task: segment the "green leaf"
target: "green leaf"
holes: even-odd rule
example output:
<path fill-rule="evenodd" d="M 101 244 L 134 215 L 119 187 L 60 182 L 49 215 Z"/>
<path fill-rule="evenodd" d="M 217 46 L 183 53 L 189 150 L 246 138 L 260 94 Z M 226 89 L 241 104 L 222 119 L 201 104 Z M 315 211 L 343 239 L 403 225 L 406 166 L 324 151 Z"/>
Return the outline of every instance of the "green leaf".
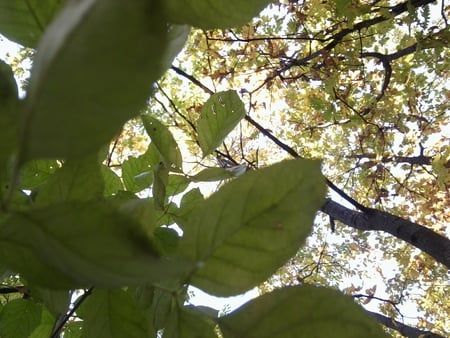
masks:
<path fill-rule="evenodd" d="M 9 39 L 28 47 L 36 47 L 39 40 L 46 27 L 60 7 L 62 0 L 30 0 L 26 1 L 20 0 L 0 0 L 0 32 Z"/>
<path fill-rule="evenodd" d="M 153 236 L 153 230 L 157 227 L 156 218 L 156 212 L 153 201 L 152 199 L 145 199 L 133 198 L 132 200 L 124 201 L 120 204 L 119 209 L 120 211 L 141 225 L 147 235 Z"/>
<path fill-rule="evenodd" d="M 182 175 L 178 175 L 174 174 L 175 175 L 169 175 L 167 184 L 166 189 L 166 194 L 167 196 L 171 196 L 179 194 L 183 192 L 187 188 L 190 183 L 190 181 L 186 176 Z"/>
<path fill-rule="evenodd" d="M 167 38 L 167 24 L 157 0 L 136 0 L 131 3 L 120 0 L 83 0 L 68 2 L 46 31 L 40 43 L 32 71 L 25 110 L 25 134 L 23 154 L 24 159 L 33 159 L 45 157 L 77 157 L 96 152 L 114 136 L 119 132 L 124 122 L 138 114 L 145 104 L 152 91 L 152 85 L 164 71 L 161 66 L 165 61 Z"/>
<path fill-rule="evenodd" d="M 157 288 L 155 290 L 152 305 L 152 315 L 153 325 L 156 330 L 160 330 L 167 326 L 170 322 L 174 312 L 176 308 L 176 298 L 173 293 L 163 289 Z"/>
<path fill-rule="evenodd" d="M 44 308 L 42 312 L 41 321 L 39 325 L 35 328 L 28 338 L 46 338 L 50 337 L 55 323 L 55 317 L 48 311 Z"/>
<path fill-rule="evenodd" d="M 334 290 L 306 285 L 301 286 L 285 287 L 259 297 L 247 303 L 240 308 L 226 316 L 219 318 L 219 325 L 225 338 L 264 338 L 319 337 L 374 338 L 387 337 L 383 332 L 378 323 L 350 298 Z"/>
<path fill-rule="evenodd" d="M 23 166 L 20 185 L 22 189 L 31 190 L 38 188 L 47 183 L 48 179 L 52 176 L 59 167 L 58 162 L 54 160 L 37 160 L 28 162 Z"/>
<path fill-rule="evenodd" d="M 174 212 L 173 216 L 178 226 L 183 227 L 188 223 L 188 219 L 190 218 L 192 213 L 197 207 L 199 205 L 205 200 L 199 189 L 196 188 L 191 190 L 184 194 L 181 200 L 180 204 L 180 208 Z"/>
<path fill-rule="evenodd" d="M 164 331 L 163 338 L 189 338 L 193 337 L 198 338 L 216 338 L 218 337 L 215 331 L 216 323 L 211 319 L 201 313 L 196 307 L 189 306 L 178 308 L 177 313 L 173 316 L 173 320 L 168 325 Z"/>
<path fill-rule="evenodd" d="M 147 323 L 148 319 L 144 316 L 144 312 L 137 304 L 130 294 L 120 289 L 108 291 L 96 289 L 82 304 L 77 312 L 84 320 L 83 332 L 82 337 L 105 337 L 116 338 L 131 337 L 150 337 Z"/>
<path fill-rule="evenodd" d="M 184 47 L 189 36 L 191 28 L 189 25 L 170 25 L 168 29 L 168 45 L 166 51 L 165 57 L 163 59 L 164 62 L 162 66 L 163 69 L 168 69 L 172 64 L 172 62 Z"/>
<path fill-rule="evenodd" d="M 152 188 L 152 192 L 155 203 L 155 207 L 158 209 L 163 210 L 166 203 L 166 188 L 168 183 L 169 173 L 168 169 L 163 162 L 162 162 L 155 166 L 154 171 L 154 182 Z"/>
<path fill-rule="evenodd" d="M 226 28 L 237 26 L 241 26 L 247 23 L 263 9 L 267 5 L 274 1 L 264 0 L 249 0 L 245 1 L 235 0 L 217 0 L 213 1 L 207 0 L 186 0 L 182 1 L 176 0 L 166 0 L 164 3 L 167 9 L 169 20 L 175 23 L 182 24 L 189 24 L 203 29 Z"/>
<path fill-rule="evenodd" d="M 95 156 L 91 156 L 86 158 L 77 160 L 67 160 L 62 167 L 57 170 L 49 179 L 47 183 L 38 193 L 36 199 L 36 206 L 41 207 L 55 203 L 59 203 L 65 201 L 87 201 L 101 198 L 103 196 L 104 182 L 99 165 Z"/>
<path fill-rule="evenodd" d="M 196 207 L 183 229 L 184 235 L 180 243 L 180 250 L 186 256 L 197 262 L 198 269 L 192 274 L 191 283 L 211 294 L 221 296 L 228 296 L 241 293 L 255 286 L 266 279 L 295 254 L 311 230 L 315 213 L 323 204 L 325 192 L 325 183 L 320 171 L 320 161 L 299 160 L 285 161 L 254 172 L 249 172 L 225 185 L 217 192 Z"/>
<path fill-rule="evenodd" d="M 5 105 L 7 105 L 12 101 L 16 101 L 18 97 L 18 91 L 17 84 L 14 77 L 14 74 L 10 66 L 4 62 L 5 61 L 0 60 L 0 112 L 4 111 L 3 110 Z M 0 15 L 4 14 L 3 11 Z"/>
<path fill-rule="evenodd" d="M 23 299 L 17 299 L 9 302 L 3 307 L 0 313 L 0 336 L 3 338 L 29 338 L 34 329 L 40 324 L 43 312 L 43 307 L 35 302 Z"/>
<path fill-rule="evenodd" d="M 6 219 L 0 227 L 0 260 L 34 284 L 48 288 L 65 289 L 89 287 L 93 285 L 101 287 L 116 287 L 168 279 L 178 275 L 183 270 L 188 268 L 183 262 L 177 263 L 158 256 L 152 243 L 142 226 L 105 203 L 77 203 L 71 202 L 34 210 L 30 212 L 13 215 Z"/>
<path fill-rule="evenodd" d="M 58 317 L 62 314 L 66 313 L 69 307 L 71 294 L 68 290 L 56 290 L 41 288 L 42 287 L 29 286 L 34 299 L 36 299 L 44 303 L 44 304 L 54 317 Z"/>
<path fill-rule="evenodd" d="M 160 155 L 162 160 L 165 164 L 171 171 L 182 172 L 182 156 L 179 148 L 172 134 L 167 127 L 156 119 L 149 115 L 146 114 L 141 116 L 144 126 L 153 143 L 158 151 Z"/>
<path fill-rule="evenodd" d="M 204 156 L 208 155 L 216 149 L 222 142 L 225 138 L 234 128 L 245 115 L 245 108 L 243 103 L 234 89 L 229 91 L 220 92 L 213 95 L 209 98 L 202 108 L 200 116 L 197 122 L 198 140 Z"/>
<path fill-rule="evenodd" d="M 103 191 L 104 196 L 110 196 L 116 194 L 118 191 L 123 190 L 123 186 L 122 182 L 117 174 L 108 167 L 104 165 L 102 165 L 100 169 L 101 169 L 101 173 L 103 178 L 104 184 L 104 193 Z M 137 184 L 142 184 L 142 182 L 140 182 L 137 178 Z"/>
<path fill-rule="evenodd" d="M 145 154 L 138 157 L 129 157 L 122 165 L 122 176 L 123 182 L 127 190 L 131 192 L 137 192 L 141 191 L 150 187 L 153 181 L 152 167 L 152 163 L 150 161 L 149 154 Z"/>
<path fill-rule="evenodd" d="M 0 59 L 0 139 L 0 180 L 2 180 L 5 172 L 8 159 L 14 151 L 17 145 L 18 135 L 18 120 L 19 120 L 17 112 L 18 102 L 18 90 L 11 67 Z"/>
<path fill-rule="evenodd" d="M 235 177 L 235 176 L 232 171 L 219 167 L 215 167 L 213 168 L 207 168 L 201 171 L 195 175 L 188 177 L 194 182 L 200 182 L 205 181 L 207 182 L 223 180 L 228 179 Z"/>
<path fill-rule="evenodd" d="M 81 321 L 72 321 L 67 324 L 64 329 L 64 338 L 81 338 L 83 333 L 83 322 Z"/>
<path fill-rule="evenodd" d="M 174 254 L 177 250 L 179 241 L 179 236 L 176 230 L 166 227 L 159 227 L 154 230 L 155 242 L 156 247 L 157 246 L 158 250 L 161 254 L 165 256 Z"/>

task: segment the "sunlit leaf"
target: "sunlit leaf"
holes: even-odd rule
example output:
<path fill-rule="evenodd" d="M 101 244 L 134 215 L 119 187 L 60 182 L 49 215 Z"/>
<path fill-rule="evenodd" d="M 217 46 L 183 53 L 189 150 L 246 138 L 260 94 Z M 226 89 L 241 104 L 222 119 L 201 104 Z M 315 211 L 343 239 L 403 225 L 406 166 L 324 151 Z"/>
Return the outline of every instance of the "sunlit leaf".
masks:
<path fill-rule="evenodd" d="M 226 137 L 234 128 L 245 115 L 245 108 L 243 103 L 236 92 L 236 91 L 232 90 L 218 93 L 211 96 L 204 105 L 201 111 L 200 117 L 197 122 L 198 140 L 204 156 L 208 155 L 218 147 Z"/>
<path fill-rule="evenodd" d="M 139 113 L 152 91 L 152 83 L 156 81 L 163 71 L 160 66 L 166 54 L 167 24 L 156 0 L 136 0 L 131 3 L 118 0 L 83 0 L 69 2 L 46 31 L 38 47 L 39 51 L 34 61 L 25 110 L 24 157 L 28 159 L 47 157 L 78 157 L 95 152 L 119 132 L 124 122 Z"/>
<path fill-rule="evenodd" d="M 148 281 L 162 280 L 177 274 L 185 268 L 159 257 L 148 235 L 140 224 L 104 203 L 70 203 L 60 204 L 26 213 L 14 215 L 4 221 L 0 228 L 0 259 L 13 269 L 19 272 L 27 279 L 39 286 L 50 288 L 72 288 L 94 286 L 113 287 L 137 284 Z"/>
<path fill-rule="evenodd" d="M 243 25 L 249 21 L 255 16 L 268 4 L 272 2 L 268 0 L 249 0 L 245 1 L 233 0 L 217 0 L 213 1 L 205 0 L 186 0 L 182 1 L 172 0 L 167 0 L 165 5 L 169 14 L 169 19 L 175 23 L 188 24 L 198 27 L 207 29 L 216 28 L 229 28 L 235 26 L 239 26 Z"/>
<path fill-rule="evenodd" d="M 36 47 L 39 40 L 45 29 L 59 8 L 62 2 L 61 0 L 30 0 L 26 1 L 20 0 L 0 0 L 0 29 L 1 33 L 11 40 L 28 47 Z"/>
<path fill-rule="evenodd" d="M 162 68 L 167 69 L 170 67 L 173 60 L 180 52 L 184 47 L 189 35 L 191 28 L 189 25 L 170 25 L 168 31 L 168 43 L 165 56 L 164 55 L 163 61 Z"/>
<path fill-rule="evenodd" d="M 184 235 L 181 241 L 181 252 L 198 262 L 198 268 L 192 275 L 192 284 L 214 295 L 227 296 L 243 292 L 263 281 L 271 275 L 295 253 L 311 230 L 315 213 L 322 206 L 325 190 L 325 186 L 318 161 L 300 160 L 282 162 L 255 172 L 250 172 L 230 182 L 202 203 L 198 205 L 184 228 Z"/>
<path fill-rule="evenodd" d="M 123 162 L 122 167 L 122 176 L 123 182 L 127 190 L 133 192 L 137 192 L 141 191 L 150 187 L 153 181 L 152 166 L 151 160 L 149 154 L 145 154 L 138 157 L 128 157 L 128 159 Z"/>
<path fill-rule="evenodd" d="M 245 304 L 240 308 L 229 314 L 219 319 L 219 325 L 225 338 L 266 338 L 317 337 L 376 338 L 387 337 L 383 332 L 377 322 L 371 317 L 349 297 L 345 296 L 334 290 L 306 285 L 293 287 L 285 287 L 259 297 Z"/>
<path fill-rule="evenodd" d="M 112 338 L 135 337 L 150 337 L 147 323 L 148 319 L 144 316 L 144 312 L 137 304 L 130 294 L 120 289 L 108 291 L 104 290 L 94 290 L 90 296 L 84 301 L 77 312 L 83 318 L 83 337 L 108 337 Z"/>
<path fill-rule="evenodd" d="M 166 126 L 159 121 L 148 114 L 141 115 L 142 120 L 145 128 L 152 141 L 166 165 L 171 171 L 175 171 L 182 172 L 182 158 L 180 150 L 172 134 Z"/>

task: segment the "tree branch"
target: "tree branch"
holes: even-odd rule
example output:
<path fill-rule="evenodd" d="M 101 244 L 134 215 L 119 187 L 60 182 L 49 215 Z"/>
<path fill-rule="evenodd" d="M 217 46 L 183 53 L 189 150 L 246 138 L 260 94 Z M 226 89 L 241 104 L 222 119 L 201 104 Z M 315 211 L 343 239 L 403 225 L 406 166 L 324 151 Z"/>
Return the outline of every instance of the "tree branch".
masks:
<path fill-rule="evenodd" d="M 384 163 L 391 163 L 389 162 L 398 163 L 407 163 L 413 165 L 431 165 L 433 158 L 429 156 L 422 155 L 416 156 L 407 156 L 409 157 L 402 156 L 398 156 L 394 155 L 392 156 L 385 156 L 380 159 L 379 162 Z M 356 155 L 351 155 L 345 156 L 345 158 L 354 159 L 376 159 L 376 154 L 358 154 Z"/>
<path fill-rule="evenodd" d="M 450 240 L 426 227 L 380 210 L 368 208 L 369 211 L 364 213 L 352 210 L 328 198 L 321 209 L 321 211 L 349 226 L 364 231 L 383 231 L 388 233 L 399 239 L 407 242 L 431 256 L 437 261 L 443 264 L 450 269 Z"/>
<path fill-rule="evenodd" d="M 374 317 L 381 324 L 389 328 L 397 331 L 404 336 L 410 338 L 444 338 L 446 337 L 428 331 L 424 331 L 407 325 L 396 320 L 377 313 L 365 310 L 366 312 Z"/>
<path fill-rule="evenodd" d="M 94 288 L 92 287 L 87 290 L 86 290 L 84 294 L 79 297 L 76 302 L 70 310 L 66 313 L 62 315 L 56 320 L 54 328 L 50 337 L 51 338 L 56 338 L 60 337 L 61 330 L 62 330 L 64 326 L 69 320 L 82 303 L 90 296 Z"/>

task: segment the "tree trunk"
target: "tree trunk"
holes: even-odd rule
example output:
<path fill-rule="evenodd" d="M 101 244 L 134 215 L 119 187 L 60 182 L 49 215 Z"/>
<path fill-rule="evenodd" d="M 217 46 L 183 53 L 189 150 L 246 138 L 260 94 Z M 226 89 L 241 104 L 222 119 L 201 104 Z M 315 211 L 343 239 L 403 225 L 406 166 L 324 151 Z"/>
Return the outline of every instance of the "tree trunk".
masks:
<path fill-rule="evenodd" d="M 426 227 L 380 210 L 368 208 L 366 212 L 361 212 L 352 210 L 330 199 L 327 199 L 321 210 L 332 218 L 341 222 L 348 226 L 364 231 L 383 231 L 409 243 L 424 252 L 430 255 L 437 261 L 443 264 L 450 269 L 450 240 L 447 238 L 427 228 Z"/>

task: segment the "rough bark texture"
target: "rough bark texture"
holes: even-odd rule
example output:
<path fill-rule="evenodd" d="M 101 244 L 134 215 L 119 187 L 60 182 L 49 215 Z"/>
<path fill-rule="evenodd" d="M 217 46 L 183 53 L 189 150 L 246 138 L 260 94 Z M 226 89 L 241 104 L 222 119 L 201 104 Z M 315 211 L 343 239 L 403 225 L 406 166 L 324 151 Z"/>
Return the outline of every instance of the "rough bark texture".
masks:
<path fill-rule="evenodd" d="M 450 240 L 426 227 L 391 214 L 379 210 L 367 208 L 366 212 L 361 212 L 352 210 L 328 198 L 321 210 L 332 218 L 341 222 L 351 227 L 364 231 L 384 231 L 398 238 L 407 242 L 433 257 L 437 261 L 443 264 L 450 269 Z"/>
<path fill-rule="evenodd" d="M 380 314 L 378 313 L 368 311 L 366 312 L 376 318 L 378 322 L 387 327 L 397 331 L 404 336 L 410 338 L 445 338 L 445 337 L 434 333 L 429 331 L 423 331 L 419 329 L 406 325 L 398 321 Z"/>

